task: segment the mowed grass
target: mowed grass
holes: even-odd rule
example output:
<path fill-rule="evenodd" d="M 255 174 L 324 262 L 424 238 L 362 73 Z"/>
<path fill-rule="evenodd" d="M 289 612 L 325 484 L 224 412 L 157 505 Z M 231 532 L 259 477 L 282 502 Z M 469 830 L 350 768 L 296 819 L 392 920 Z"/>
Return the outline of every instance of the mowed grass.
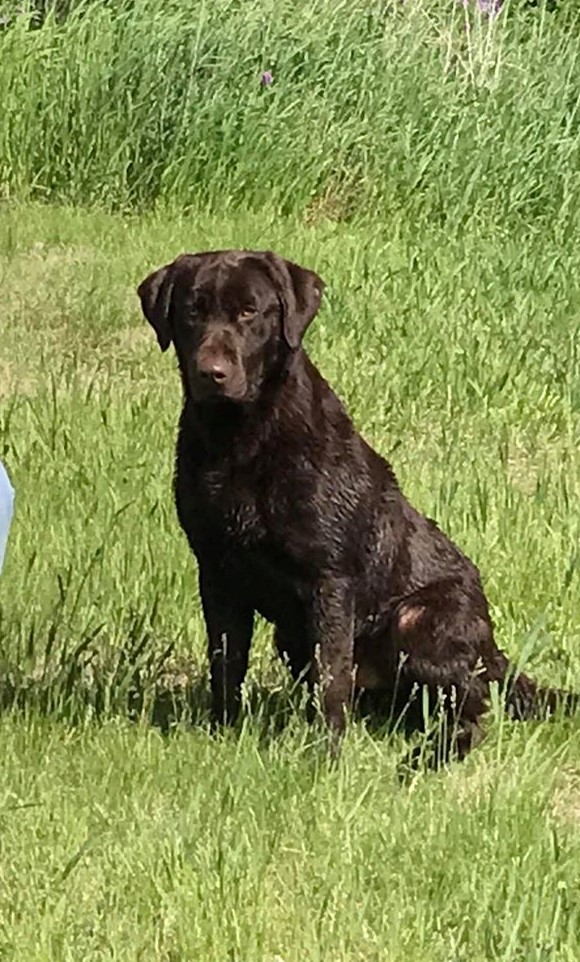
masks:
<path fill-rule="evenodd" d="M 183 250 L 232 245 L 269 246 L 318 270 L 330 285 L 323 309 L 308 336 L 308 348 L 371 442 L 392 460 L 407 494 L 438 521 L 481 566 L 501 644 L 539 680 L 580 689 L 578 570 L 577 565 L 579 472 L 578 247 L 557 248 L 550 236 L 498 237 L 492 227 L 450 232 L 403 224 L 357 226 L 253 215 L 224 219 L 154 215 L 139 218 L 17 205 L 3 207 L 0 228 L 1 318 L 0 449 L 17 488 L 16 515 L 0 589 L 4 713 L 0 721 L 0 954 L 4 959 L 51 960 L 83 959 L 326 962 L 477 962 L 485 960 L 577 960 L 580 950 L 580 730 L 576 719 L 515 726 L 492 705 L 486 742 L 462 765 L 400 783 L 397 768 L 407 747 L 400 734 L 372 733 L 353 722 L 338 768 L 328 766 L 317 725 L 309 729 L 282 667 L 273 658 L 268 626 L 258 626 L 243 720 L 237 731 L 216 738 L 207 729 L 204 641 L 193 562 L 175 519 L 170 487 L 180 386 L 172 357 L 160 354 L 133 291 L 146 272 Z"/>

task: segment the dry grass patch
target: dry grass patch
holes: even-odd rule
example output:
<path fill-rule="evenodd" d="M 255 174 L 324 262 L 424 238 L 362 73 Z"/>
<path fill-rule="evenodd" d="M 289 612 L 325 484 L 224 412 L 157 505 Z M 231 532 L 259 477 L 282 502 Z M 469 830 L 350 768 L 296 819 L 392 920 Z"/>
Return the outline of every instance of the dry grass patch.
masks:
<path fill-rule="evenodd" d="M 558 780 L 558 784 L 553 795 L 551 810 L 551 815 L 558 824 L 576 828 L 580 827 L 580 771 L 576 768 L 563 770 Z"/>

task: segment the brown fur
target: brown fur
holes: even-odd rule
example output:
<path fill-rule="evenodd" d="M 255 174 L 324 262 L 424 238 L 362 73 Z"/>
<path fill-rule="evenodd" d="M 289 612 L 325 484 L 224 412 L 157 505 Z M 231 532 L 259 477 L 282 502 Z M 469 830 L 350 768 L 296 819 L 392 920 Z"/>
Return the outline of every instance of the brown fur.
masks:
<path fill-rule="evenodd" d="M 433 522 L 415 510 L 401 492 L 390 465 L 367 444 L 354 427 L 343 406 L 302 349 L 302 336 L 319 308 L 324 284 L 317 275 L 270 252 L 223 251 L 183 256 L 146 277 L 138 291 L 144 313 L 155 329 L 162 350 L 174 343 L 181 373 L 184 401 L 178 433 L 175 496 L 179 519 L 198 561 L 202 604 L 208 631 L 213 709 L 218 720 L 233 721 L 237 715 L 252 635 L 254 612 L 258 612 L 276 626 L 276 645 L 295 675 L 321 687 L 323 711 L 330 729 L 339 735 L 345 727 L 345 714 L 357 689 L 369 687 L 402 706 L 425 686 L 432 706 L 443 698 L 444 709 L 453 717 L 457 752 L 461 757 L 471 746 L 487 703 L 490 683 L 508 680 L 508 660 L 495 644 L 488 607 L 477 568 Z M 508 684 L 508 703 L 517 716 L 529 715 L 558 702 L 558 692 L 539 692 L 531 680 L 522 675 Z"/>

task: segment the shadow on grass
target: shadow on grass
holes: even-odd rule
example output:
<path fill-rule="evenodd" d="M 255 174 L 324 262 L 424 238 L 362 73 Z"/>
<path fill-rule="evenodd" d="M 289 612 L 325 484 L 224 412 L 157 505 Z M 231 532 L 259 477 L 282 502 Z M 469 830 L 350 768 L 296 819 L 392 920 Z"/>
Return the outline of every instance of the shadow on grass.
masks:
<path fill-rule="evenodd" d="M 161 649 L 158 641 L 137 616 L 130 619 L 124 645 L 105 640 L 103 629 L 96 630 L 74 646 L 67 645 L 62 630 L 32 631 L 15 646 L 14 633 L 0 618 L 0 712 L 35 713 L 55 718 L 72 725 L 81 725 L 89 721 L 119 718 L 154 727 L 166 736 L 179 729 L 211 729 L 209 680 L 206 665 L 176 653 L 173 644 Z M 408 701 L 390 700 L 384 695 L 367 693 L 354 705 L 353 722 L 362 725 L 371 739 L 385 745 L 395 735 L 418 742 L 401 763 L 401 778 L 421 768 L 438 768 L 448 754 L 440 748 L 450 735 L 438 718 L 428 723 L 421 693 L 417 693 Z M 254 733 L 261 742 L 270 742 L 282 734 L 293 719 L 300 719 L 307 728 L 307 719 L 315 717 L 305 686 L 293 683 L 289 671 L 285 679 L 278 668 L 268 684 L 250 677 L 245 687 L 244 706 L 238 725 L 250 723 Z M 325 727 L 317 725 L 313 733 L 315 742 L 325 743 Z"/>
<path fill-rule="evenodd" d="M 0 712 L 34 710 L 75 724 L 93 718 L 125 717 L 133 721 L 147 721 L 165 733 L 186 719 L 192 724 L 203 724 L 209 719 L 205 680 L 194 664 L 175 657 L 172 646 L 161 653 L 152 653 L 153 646 L 146 636 L 139 641 L 129 638 L 124 645 L 116 648 L 96 643 L 95 637 L 90 637 L 72 649 L 63 644 L 58 651 L 51 650 L 50 656 L 39 659 L 19 659 L 17 663 L 0 650 Z"/>
<path fill-rule="evenodd" d="M 136 622 L 122 645 L 107 642 L 99 629 L 74 646 L 68 645 L 56 629 L 47 633 L 33 632 L 15 645 L 14 634 L 0 619 L 0 712 L 34 712 L 73 724 L 118 718 L 149 725 L 168 735 L 177 728 L 211 728 L 209 679 L 206 666 L 198 661 L 177 654 L 172 644 L 161 650 L 158 640 Z M 270 686 L 252 679 L 246 684 L 245 703 L 240 719 L 250 718 L 259 737 L 265 739 L 277 736 L 285 730 L 291 718 L 304 708 L 305 694 L 301 686 L 293 688 L 289 676 L 286 684 L 274 681 Z"/>
<path fill-rule="evenodd" d="M 173 644 L 161 651 L 155 638 L 137 624 L 122 645 L 107 643 L 98 629 L 73 647 L 56 637 L 25 639 L 14 656 L 14 637 L 0 621 L 0 712 L 35 712 L 73 724 L 81 724 L 91 720 L 124 718 L 136 723 L 148 724 L 167 735 L 178 728 L 211 728 L 209 680 L 206 665 L 176 654 Z M 309 709 L 307 692 L 303 685 L 293 683 L 289 674 L 282 682 L 278 672 L 269 685 L 253 678 L 247 682 L 240 722 L 249 719 L 259 740 L 269 740 L 282 734 L 293 718 L 299 717 L 307 724 Z M 363 722 L 372 738 L 382 739 L 397 730 L 410 734 L 417 720 L 405 711 L 395 719 L 391 704 L 367 700 L 356 705 L 353 718 Z"/>

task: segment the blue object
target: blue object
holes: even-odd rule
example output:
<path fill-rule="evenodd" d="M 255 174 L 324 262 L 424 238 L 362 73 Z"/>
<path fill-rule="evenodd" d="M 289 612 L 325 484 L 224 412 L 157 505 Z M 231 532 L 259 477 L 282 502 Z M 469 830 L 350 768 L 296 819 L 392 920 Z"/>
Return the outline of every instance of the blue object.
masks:
<path fill-rule="evenodd" d="M 13 513 L 14 491 L 6 471 L 0 460 L 0 572 L 2 571 L 9 531 Z"/>

